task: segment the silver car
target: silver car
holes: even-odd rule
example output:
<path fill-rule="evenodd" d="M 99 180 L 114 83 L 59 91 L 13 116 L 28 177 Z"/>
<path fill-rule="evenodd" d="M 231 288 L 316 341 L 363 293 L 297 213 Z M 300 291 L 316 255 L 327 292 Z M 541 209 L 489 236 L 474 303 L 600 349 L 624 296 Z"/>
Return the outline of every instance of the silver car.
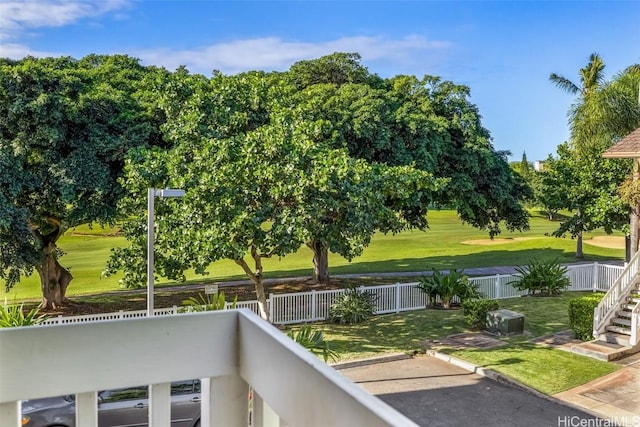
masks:
<path fill-rule="evenodd" d="M 98 427 L 139 427 L 148 425 L 148 386 L 141 386 L 102 391 L 98 393 Z M 59 397 L 22 401 L 22 425 L 28 427 L 75 427 L 75 400 L 73 395 Z M 196 427 L 200 425 L 200 380 L 191 380 L 172 383 L 171 388 L 171 427 Z"/>

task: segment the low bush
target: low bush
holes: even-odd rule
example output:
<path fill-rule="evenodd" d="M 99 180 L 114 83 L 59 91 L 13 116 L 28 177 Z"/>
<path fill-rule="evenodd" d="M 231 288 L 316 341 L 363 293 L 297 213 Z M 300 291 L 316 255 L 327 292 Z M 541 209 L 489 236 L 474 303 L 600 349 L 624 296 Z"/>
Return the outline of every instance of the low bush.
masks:
<path fill-rule="evenodd" d="M 340 324 L 352 324 L 365 321 L 373 315 L 375 310 L 375 297 L 372 293 L 365 291 L 361 291 L 356 288 L 347 288 L 343 294 L 339 296 L 331 306 L 329 312 L 329 318 L 332 322 Z"/>
<path fill-rule="evenodd" d="M 15 327 L 36 325 L 41 323 L 46 319 L 46 315 L 41 315 L 38 308 L 34 308 L 30 310 L 25 314 L 24 305 L 15 303 L 11 304 L 8 304 L 5 298 L 4 304 L 0 305 L 0 328 L 9 327 Z"/>
<path fill-rule="evenodd" d="M 296 330 L 292 330 L 287 333 L 288 337 L 301 345 L 314 354 L 322 356 L 324 361 L 326 362 L 330 359 L 333 361 L 337 361 L 340 355 L 338 351 L 333 348 L 329 342 L 325 340 L 323 332 L 319 330 L 315 330 L 309 325 L 305 325 Z"/>
<path fill-rule="evenodd" d="M 226 298 L 224 292 L 218 292 L 220 293 L 208 294 L 198 294 L 197 297 L 191 297 L 182 301 L 182 306 L 181 311 L 186 312 L 198 312 L 209 311 L 226 310 Z M 236 307 L 237 299 L 237 295 L 236 295 L 229 309 L 233 309 Z"/>
<path fill-rule="evenodd" d="M 486 316 L 489 311 L 497 310 L 499 307 L 498 301 L 491 299 L 468 299 L 462 302 L 462 307 L 466 322 L 469 327 L 474 330 L 481 330 L 485 328 L 486 324 Z"/>
<path fill-rule="evenodd" d="M 426 294 L 428 298 L 427 305 L 434 305 L 436 301 L 436 297 L 440 296 L 443 308 L 448 309 L 454 296 L 458 296 L 461 302 L 467 299 L 479 298 L 481 296 L 477 289 L 477 286 L 470 283 L 467 276 L 463 274 L 461 270 L 452 270 L 446 274 L 433 268 L 431 275 L 423 276 L 416 287 Z"/>
<path fill-rule="evenodd" d="M 529 295 L 537 294 L 558 295 L 570 285 L 570 280 L 566 275 L 567 271 L 567 267 L 560 264 L 558 260 L 550 261 L 544 261 L 530 260 L 527 267 L 515 267 L 520 276 L 519 278 L 508 283 L 520 291 L 526 290 Z"/>
<path fill-rule="evenodd" d="M 595 294 L 588 295 L 571 300 L 569 304 L 569 322 L 570 328 L 573 332 L 576 338 L 585 341 L 593 339 L 593 330 L 594 310 L 602 299 L 605 293 L 593 293 Z"/>

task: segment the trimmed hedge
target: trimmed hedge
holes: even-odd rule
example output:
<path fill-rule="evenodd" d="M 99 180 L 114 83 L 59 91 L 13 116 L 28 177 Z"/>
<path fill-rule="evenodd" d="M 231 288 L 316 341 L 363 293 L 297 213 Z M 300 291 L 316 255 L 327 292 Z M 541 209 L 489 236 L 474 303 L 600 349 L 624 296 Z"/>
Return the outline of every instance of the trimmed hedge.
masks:
<path fill-rule="evenodd" d="M 595 293 L 593 294 L 577 298 L 570 301 L 569 306 L 569 321 L 570 327 L 573 332 L 575 337 L 581 340 L 586 341 L 593 339 L 593 328 L 594 310 L 597 306 L 605 294 L 603 293 Z"/>
<path fill-rule="evenodd" d="M 497 310 L 499 307 L 498 301 L 491 299 L 469 299 L 462 302 L 462 307 L 467 325 L 474 330 L 481 330 L 485 328 L 486 324 L 486 318 L 489 311 Z"/>

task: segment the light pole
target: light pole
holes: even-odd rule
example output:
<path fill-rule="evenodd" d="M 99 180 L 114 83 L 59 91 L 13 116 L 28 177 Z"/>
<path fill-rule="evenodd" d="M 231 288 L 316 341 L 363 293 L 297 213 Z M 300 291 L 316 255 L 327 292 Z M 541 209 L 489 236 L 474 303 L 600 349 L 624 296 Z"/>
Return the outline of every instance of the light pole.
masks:
<path fill-rule="evenodd" d="M 154 207 L 155 197 L 168 198 L 180 198 L 184 196 L 185 191 L 181 189 L 162 189 L 148 188 L 148 222 L 147 267 L 147 317 L 153 316 L 154 306 L 154 228 L 155 224 L 154 217 Z"/>

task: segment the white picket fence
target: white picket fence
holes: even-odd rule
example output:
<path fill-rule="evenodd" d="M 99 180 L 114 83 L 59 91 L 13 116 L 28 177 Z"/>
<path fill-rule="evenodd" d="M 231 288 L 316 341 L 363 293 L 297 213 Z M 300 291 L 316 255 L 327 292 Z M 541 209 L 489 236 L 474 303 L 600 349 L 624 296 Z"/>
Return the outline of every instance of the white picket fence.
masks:
<path fill-rule="evenodd" d="M 334 302 L 345 290 L 338 290 L 315 291 L 286 294 L 270 294 L 268 301 L 272 323 L 277 324 L 292 324 L 327 320 L 329 309 Z M 416 287 L 417 282 L 375 286 L 359 287 L 375 295 L 376 314 L 395 313 L 426 308 L 427 296 Z M 567 276 L 570 280 L 569 291 L 601 291 L 606 292 L 623 270 L 622 266 L 595 263 L 568 266 Z M 478 285 L 478 290 L 488 298 L 501 299 L 517 297 L 526 294 L 526 291 L 519 291 L 509 284 L 518 277 L 517 275 L 505 274 L 482 277 L 475 277 L 468 279 L 474 284 Z M 83 322 L 146 317 L 146 310 L 140 310 L 78 316 L 61 316 L 45 320 L 42 324 L 66 324 Z M 154 309 L 155 316 L 181 314 L 180 307 Z M 247 308 L 259 314 L 257 301 L 241 301 L 236 304 L 236 308 Z"/>

